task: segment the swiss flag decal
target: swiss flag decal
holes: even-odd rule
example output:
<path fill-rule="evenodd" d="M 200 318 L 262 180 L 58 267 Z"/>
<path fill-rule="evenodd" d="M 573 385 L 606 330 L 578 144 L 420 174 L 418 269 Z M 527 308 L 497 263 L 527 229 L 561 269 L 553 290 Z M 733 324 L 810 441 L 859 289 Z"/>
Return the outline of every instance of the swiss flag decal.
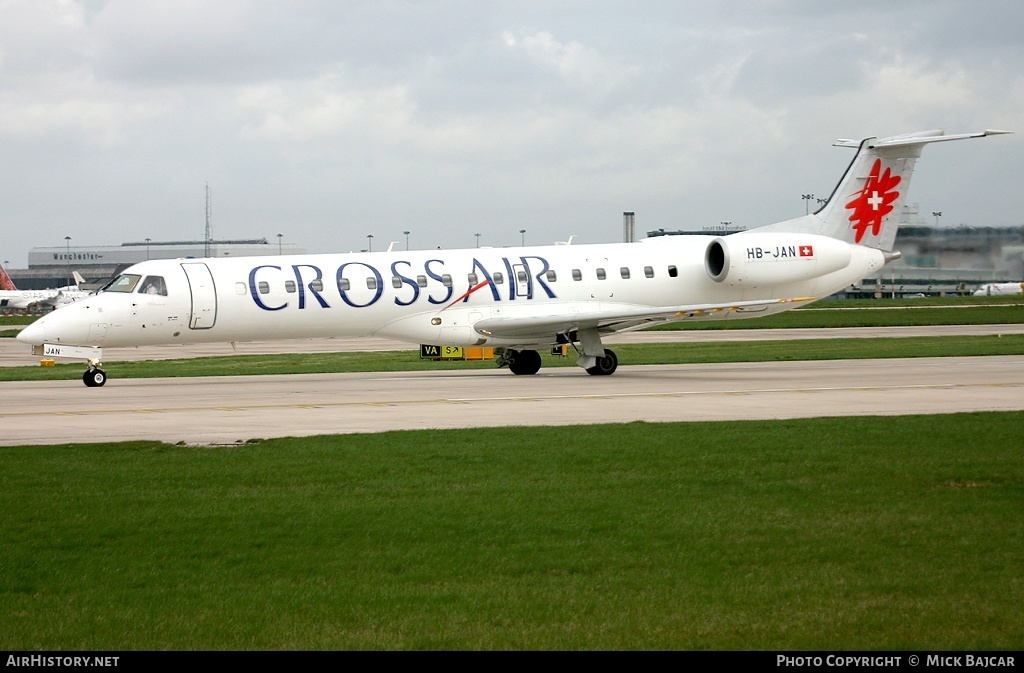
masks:
<path fill-rule="evenodd" d="M 872 236 L 880 236 L 882 221 L 893 209 L 893 204 L 901 194 L 896 188 L 901 181 L 901 176 L 892 174 L 891 167 L 886 167 L 883 174 L 881 170 L 882 163 L 881 159 L 876 159 L 864 187 L 856 197 L 846 204 L 845 208 L 853 211 L 849 217 L 852 227 L 855 232 L 855 243 L 860 243 L 870 227 Z"/>
<path fill-rule="evenodd" d="M 813 246 L 807 245 L 803 245 L 799 247 L 799 257 L 814 257 Z"/>

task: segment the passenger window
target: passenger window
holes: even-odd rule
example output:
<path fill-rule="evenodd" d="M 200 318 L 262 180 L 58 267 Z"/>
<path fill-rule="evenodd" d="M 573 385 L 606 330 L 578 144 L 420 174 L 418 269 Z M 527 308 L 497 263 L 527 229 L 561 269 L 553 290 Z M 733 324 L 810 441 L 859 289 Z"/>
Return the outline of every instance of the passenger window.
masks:
<path fill-rule="evenodd" d="M 401 288 L 403 283 L 401 277 L 397 276 L 392 276 L 392 282 L 393 288 L 397 289 Z"/>
<path fill-rule="evenodd" d="M 573 269 L 572 272 L 572 277 L 574 281 L 581 281 L 582 279 L 582 273 L 580 269 Z"/>
<path fill-rule="evenodd" d="M 338 280 L 338 286 L 340 291 L 350 291 L 350 282 L 347 278 L 343 278 Z"/>
<path fill-rule="evenodd" d="M 629 279 L 630 277 L 630 271 L 628 267 L 621 267 L 620 270 L 620 274 L 622 279 Z"/>
<path fill-rule="evenodd" d="M 376 290 L 377 288 L 376 278 L 372 277 L 366 277 L 366 285 L 369 290 Z"/>
<path fill-rule="evenodd" d="M 522 283 L 526 283 L 528 280 L 528 275 L 524 270 L 520 270 L 517 273 L 518 282 Z"/>
<path fill-rule="evenodd" d="M 264 281 L 260 281 L 258 284 L 259 294 L 269 294 L 270 290 L 269 282 Z"/>
<path fill-rule="evenodd" d="M 668 275 L 673 278 L 677 277 L 678 273 L 677 269 L 675 265 L 670 265 L 668 268 Z"/>
<path fill-rule="evenodd" d="M 468 282 L 471 286 L 475 286 L 479 281 L 478 280 L 478 275 L 475 273 L 471 273 L 469 274 L 468 275 Z"/>
<path fill-rule="evenodd" d="M 596 275 L 598 280 L 605 280 L 606 278 L 606 273 L 604 268 L 597 268 L 596 271 Z"/>
<path fill-rule="evenodd" d="M 653 278 L 654 276 L 654 272 L 653 267 L 649 266 L 645 266 L 644 268 L 645 276 L 648 278 Z"/>
<path fill-rule="evenodd" d="M 421 288 L 427 288 L 427 280 L 426 276 L 422 275 L 418 275 L 416 279 L 417 286 Z"/>
<path fill-rule="evenodd" d="M 167 296 L 167 289 L 163 277 L 157 276 L 148 276 L 141 285 L 139 289 L 139 293 L 155 295 Z"/>
<path fill-rule="evenodd" d="M 285 280 L 285 289 L 287 293 L 296 293 L 296 285 L 294 281 L 290 280 Z"/>
<path fill-rule="evenodd" d="M 323 283 L 321 279 L 317 279 L 312 281 L 309 285 L 310 289 L 315 292 L 323 292 Z"/>
<path fill-rule="evenodd" d="M 504 280 L 503 273 L 499 272 L 495 272 L 493 275 L 493 280 L 495 284 L 503 284 Z"/>
<path fill-rule="evenodd" d="M 452 278 L 450 274 L 442 274 L 442 282 L 445 287 L 452 287 Z"/>
<path fill-rule="evenodd" d="M 240 282 L 235 282 L 235 288 L 236 294 L 242 296 L 246 295 L 248 291 L 246 283 Z"/>
<path fill-rule="evenodd" d="M 553 283 L 557 281 L 557 276 L 555 271 L 553 270 L 548 270 L 546 274 L 546 277 L 548 281 Z"/>

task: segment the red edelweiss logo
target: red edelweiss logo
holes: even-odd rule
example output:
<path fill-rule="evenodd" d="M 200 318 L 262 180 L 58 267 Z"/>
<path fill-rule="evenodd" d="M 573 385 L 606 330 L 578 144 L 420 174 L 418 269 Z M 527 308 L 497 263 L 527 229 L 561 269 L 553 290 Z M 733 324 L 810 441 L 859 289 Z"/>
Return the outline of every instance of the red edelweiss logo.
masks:
<path fill-rule="evenodd" d="M 891 174 L 890 168 L 886 168 L 883 174 L 879 175 L 881 168 L 881 159 L 876 159 L 866 183 L 860 193 L 844 207 L 853 211 L 849 218 L 856 233 L 855 242 L 859 244 L 870 226 L 873 237 L 880 234 L 882 219 L 893 210 L 892 204 L 899 196 L 899 192 L 894 189 L 901 181 L 901 176 Z"/>

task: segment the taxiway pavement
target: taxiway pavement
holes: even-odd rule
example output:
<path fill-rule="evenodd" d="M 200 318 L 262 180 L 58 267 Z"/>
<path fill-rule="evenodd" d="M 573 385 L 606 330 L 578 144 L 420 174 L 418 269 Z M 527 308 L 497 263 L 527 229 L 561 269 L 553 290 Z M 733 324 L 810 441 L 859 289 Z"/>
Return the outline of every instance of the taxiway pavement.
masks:
<path fill-rule="evenodd" d="M 4 405 L 0 414 L 4 428 L 0 445 L 51 444 L 147 439 L 194 444 L 231 444 L 257 438 L 415 429 L 553 425 L 640 421 L 758 420 L 821 416 L 921 414 L 997 410 L 1024 410 L 1024 359 L 1018 356 L 975 357 L 683 365 L 621 366 L 613 377 L 594 377 L 575 367 L 543 369 L 537 376 L 521 377 L 499 370 L 142 379 L 113 379 L 103 388 L 85 388 L 80 381 L 3 382 Z"/>

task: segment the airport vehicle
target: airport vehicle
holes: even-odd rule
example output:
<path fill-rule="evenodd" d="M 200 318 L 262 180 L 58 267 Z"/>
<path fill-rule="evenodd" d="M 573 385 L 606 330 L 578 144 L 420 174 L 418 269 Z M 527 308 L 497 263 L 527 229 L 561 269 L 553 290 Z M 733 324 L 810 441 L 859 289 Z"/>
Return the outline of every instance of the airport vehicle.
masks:
<path fill-rule="evenodd" d="M 989 283 L 981 285 L 973 294 L 975 296 L 1015 295 L 1019 295 L 1024 294 L 1024 282 L 1016 283 L 1010 281 L 1005 283 Z"/>
<path fill-rule="evenodd" d="M 23 311 L 51 309 L 68 304 L 88 295 L 88 291 L 79 289 L 79 285 L 86 281 L 77 271 L 73 272 L 75 284 L 62 287 L 40 290 L 18 290 L 4 269 L 0 266 L 0 284 L 3 288 L 0 292 L 0 308 L 14 309 Z"/>
<path fill-rule="evenodd" d="M 839 140 L 837 146 L 856 148 L 856 155 L 829 199 L 817 212 L 780 223 L 723 236 L 674 236 L 627 243 L 481 249 L 332 254 L 244 258 L 154 260 L 133 265 L 90 298 L 61 308 L 24 329 L 17 337 L 43 356 L 85 359 L 89 364 L 83 378 L 87 386 L 102 386 L 107 378 L 100 364 L 103 347 L 343 336 L 376 336 L 423 344 L 494 347 L 498 364 L 519 375 L 534 375 L 542 365 L 538 350 L 571 345 L 578 355 L 577 364 L 592 375 L 611 375 L 619 364 L 614 352 L 602 346 L 604 336 L 666 322 L 748 318 L 789 310 L 862 281 L 899 256 L 893 249 L 899 216 L 916 159 L 926 144 L 1005 133 L 993 130 L 954 135 L 935 130 L 879 139 Z"/>

